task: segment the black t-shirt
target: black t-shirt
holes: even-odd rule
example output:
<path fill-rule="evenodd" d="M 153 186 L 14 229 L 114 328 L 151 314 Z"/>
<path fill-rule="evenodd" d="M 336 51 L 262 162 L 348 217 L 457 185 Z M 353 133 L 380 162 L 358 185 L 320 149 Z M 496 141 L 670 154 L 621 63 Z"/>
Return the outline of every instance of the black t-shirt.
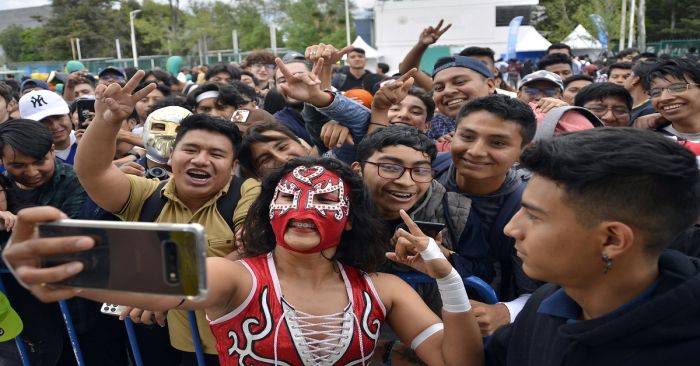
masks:
<path fill-rule="evenodd" d="M 11 212 L 16 213 L 20 210 L 24 208 L 32 207 L 36 206 L 39 198 L 40 192 L 40 188 L 32 189 L 23 189 L 19 187 L 15 184 L 13 188 L 13 197 L 8 201 L 9 208 Z"/>

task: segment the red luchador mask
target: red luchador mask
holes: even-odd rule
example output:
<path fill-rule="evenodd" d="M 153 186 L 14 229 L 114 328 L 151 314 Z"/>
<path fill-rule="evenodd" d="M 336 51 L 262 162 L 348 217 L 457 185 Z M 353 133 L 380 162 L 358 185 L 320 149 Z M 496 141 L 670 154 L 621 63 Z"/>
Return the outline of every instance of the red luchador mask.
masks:
<path fill-rule="evenodd" d="M 299 166 L 282 178 L 276 187 L 274 195 L 269 207 L 269 213 L 272 227 L 278 244 L 287 249 L 302 253 L 312 253 L 321 251 L 338 245 L 349 215 L 349 189 L 339 176 L 321 166 Z M 289 246 L 283 238 L 288 225 L 291 220 L 298 222 L 305 220 L 311 220 L 320 236 L 320 243 L 315 247 L 302 251 Z M 338 200 L 319 200 L 317 196 L 337 192 Z M 289 198 L 278 200 L 281 196 Z"/>

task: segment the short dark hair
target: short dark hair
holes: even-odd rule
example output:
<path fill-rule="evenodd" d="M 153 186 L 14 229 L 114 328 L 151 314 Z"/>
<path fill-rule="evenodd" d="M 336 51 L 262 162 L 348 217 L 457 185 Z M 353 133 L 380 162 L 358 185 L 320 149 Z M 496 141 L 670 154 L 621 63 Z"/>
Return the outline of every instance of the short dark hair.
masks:
<path fill-rule="evenodd" d="M 205 75 L 205 80 L 208 80 L 214 76 L 219 73 L 228 73 L 233 80 L 240 80 L 240 71 L 235 67 L 229 64 L 223 63 L 218 63 L 208 68 L 208 69 Z"/>
<path fill-rule="evenodd" d="M 155 84 L 156 86 L 155 90 L 157 90 L 161 92 L 164 96 L 165 97 L 167 97 L 171 95 L 171 90 L 168 86 L 151 81 L 145 81 L 141 83 L 135 88 L 135 92 L 141 90 L 150 84 Z"/>
<path fill-rule="evenodd" d="M 608 69 L 608 74 L 610 74 L 613 69 L 617 69 L 632 70 L 633 66 L 633 63 L 629 62 L 617 62 L 612 64 L 611 64 Z"/>
<path fill-rule="evenodd" d="M 259 81 L 255 75 L 251 72 L 247 70 L 241 70 L 241 76 L 245 75 L 251 77 L 255 85 L 258 85 Z"/>
<path fill-rule="evenodd" d="M 591 83 L 595 82 L 592 76 L 585 74 L 577 74 L 579 75 L 574 75 L 564 80 L 564 89 L 566 89 L 571 82 L 583 80 L 590 81 Z"/>
<path fill-rule="evenodd" d="M 160 81 L 159 85 L 162 84 L 166 85 L 166 86 L 170 87 L 172 83 L 170 79 L 171 77 L 170 73 L 166 71 L 158 69 L 150 69 L 148 70 L 147 70 L 144 76 L 144 80 L 150 76 L 152 76 L 157 79 L 156 80 Z"/>
<path fill-rule="evenodd" d="M 618 53 L 616 56 L 617 59 L 621 59 L 627 56 L 635 53 L 639 53 L 639 50 L 636 48 L 626 48 L 619 52 Z"/>
<path fill-rule="evenodd" d="M 313 166 L 318 165 L 338 175 L 350 189 L 349 220 L 352 224 L 352 229 L 348 231 L 343 231 L 335 255 L 328 260 L 337 260 L 346 265 L 352 266 L 366 272 L 375 272 L 385 261 L 385 252 L 389 249 L 386 241 L 383 226 L 374 214 L 372 203 L 361 178 L 349 167 L 336 159 L 324 158 L 294 158 L 279 170 L 275 171 L 263 179 L 260 194 L 249 210 L 245 224 L 243 238 L 245 253 L 245 257 L 252 257 L 264 254 L 273 250 L 276 245 L 275 235 L 270 222 L 269 209 L 278 182 L 287 174 L 299 166 Z"/>
<path fill-rule="evenodd" d="M 559 53 L 553 53 L 555 54 L 550 54 L 543 57 L 538 61 L 537 66 L 539 70 L 545 70 L 549 66 L 557 64 L 567 64 L 573 68 L 571 59 L 569 56 Z"/>
<path fill-rule="evenodd" d="M 389 72 L 390 68 L 388 64 L 380 62 L 380 63 L 377 64 L 377 67 L 382 70 L 382 72 L 386 74 L 387 73 Z"/>
<path fill-rule="evenodd" d="M 515 123 L 519 125 L 522 142 L 521 146 L 524 146 L 531 142 L 534 137 L 537 126 L 536 118 L 530 106 L 518 99 L 499 94 L 495 94 L 484 97 L 476 98 L 464 104 L 460 109 L 455 119 L 457 127 L 465 117 L 474 112 L 481 111 L 485 111 L 496 115 L 505 120 Z"/>
<path fill-rule="evenodd" d="M 652 81 L 657 78 L 667 79 L 667 77 L 674 77 L 680 80 L 686 80 L 686 77 L 690 78 L 693 83 L 700 83 L 700 69 L 696 63 L 690 60 L 678 58 L 664 60 L 659 62 L 652 68 L 646 74 L 642 79 L 642 84 L 645 90 L 649 90 Z"/>
<path fill-rule="evenodd" d="M 159 101 L 154 104 L 148 112 L 149 116 L 153 111 L 166 107 L 171 106 L 176 106 L 184 108 L 190 110 L 189 106 L 187 105 L 187 101 L 185 97 L 181 95 L 170 95 Z"/>
<path fill-rule="evenodd" d="M 4 147 L 9 146 L 14 150 L 38 160 L 43 159 L 52 148 L 53 144 L 53 140 L 51 132 L 41 123 L 37 121 L 25 119 L 14 119 L 0 124 L 0 157 L 4 158 Z"/>
<path fill-rule="evenodd" d="M 426 112 L 427 114 L 426 119 L 426 123 L 431 121 L 433 117 L 436 108 L 435 103 L 430 93 L 423 89 L 419 87 L 411 87 L 408 92 L 408 95 L 414 96 L 420 99 L 424 104 L 426 108 Z"/>
<path fill-rule="evenodd" d="M 591 129 L 561 136 L 554 139 L 538 141 L 525 149 L 520 158 L 521 166 L 540 176 L 553 181 L 563 188 L 565 200 L 575 212 L 578 220 L 584 225 L 589 226 L 604 220 L 620 221 L 640 231 L 647 248 L 653 253 L 657 253 L 681 232 L 700 217 L 700 174 L 694 154 L 672 140 L 652 131 L 628 127 Z"/>
<path fill-rule="evenodd" d="M 241 142 L 241 134 L 237 126 L 229 121 L 203 114 L 193 114 L 182 119 L 176 130 L 176 135 L 174 143 L 175 147 L 188 132 L 194 130 L 203 130 L 215 133 L 218 133 L 228 138 L 232 144 L 233 154 L 235 160 L 237 149 Z"/>
<path fill-rule="evenodd" d="M 287 127 L 276 121 L 264 121 L 251 126 L 243 136 L 238 150 L 237 157 L 241 166 L 246 172 L 258 176 L 258 171 L 252 156 L 252 147 L 255 143 L 264 142 L 278 141 L 282 138 L 264 135 L 263 133 L 269 131 L 274 131 L 282 134 L 294 141 L 301 144 L 301 139 Z"/>
<path fill-rule="evenodd" d="M 436 143 L 424 133 L 412 126 L 402 125 L 389 125 L 389 126 L 379 129 L 369 135 L 365 136 L 357 147 L 356 159 L 363 167 L 366 160 L 377 151 L 379 151 L 388 146 L 392 146 L 403 145 L 428 155 L 431 162 L 435 160 L 437 153 Z"/>
<path fill-rule="evenodd" d="M 275 56 L 272 52 L 265 50 L 258 49 L 253 51 L 245 57 L 244 62 L 246 67 L 249 67 L 256 63 L 269 64 L 274 64 Z"/>
<path fill-rule="evenodd" d="M 572 50 L 570 46 L 564 43 L 552 43 L 547 49 L 546 54 L 549 55 L 551 50 L 558 49 L 566 49 L 568 52 L 569 56 L 573 56 Z"/>
<path fill-rule="evenodd" d="M 250 86 L 239 80 L 233 80 L 231 83 L 231 87 L 238 92 L 239 95 L 248 97 L 249 100 L 255 101 L 257 98 L 257 93 L 254 88 Z"/>
<path fill-rule="evenodd" d="M 474 56 L 481 56 L 490 58 L 492 61 L 492 63 L 495 63 L 495 52 L 491 48 L 487 47 L 481 47 L 471 46 L 473 47 L 468 47 L 462 50 L 459 54 L 461 56 L 473 57 Z"/>
<path fill-rule="evenodd" d="M 355 47 L 348 52 L 348 54 L 355 52 L 364 55 L 366 54 L 366 52 L 363 48 Z"/>
<path fill-rule="evenodd" d="M 574 105 L 582 107 L 590 101 L 601 101 L 606 98 L 611 96 L 621 98 L 624 102 L 630 112 L 633 105 L 633 100 L 630 94 L 623 86 L 608 82 L 603 83 L 596 83 L 586 86 L 579 91 L 574 99 Z"/>
<path fill-rule="evenodd" d="M 13 92 L 12 87 L 8 85 L 4 82 L 0 82 L 0 97 L 2 97 L 6 102 L 7 103 L 11 102 L 13 98 Z"/>
<path fill-rule="evenodd" d="M 646 61 L 642 61 L 635 63 L 633 67 L 632 66 L 632 71 L 633 75 L 639 77 L 641 86 L 644 90 L 648 90 L 644 84 L 644 80 L 651 70 L 659 63 L 655 60 L 648 60 Z"/>
<path fill-rule="evenodd" d="M 637 56 L 633 58 L 633 62 L 638 62 L 641 58 L 645 58 L 648 61 L 652 60 L 656 60 L 658 57 L 658 55 L 656 53 L 652 52 L 642 52 Z"/>
<path fill-rule="evenodd" d="M 215 91 L 220 93 L 217 99 L 217 104 L 238 107 L 246 103 L 246 102 L 236 89 L 230 85 L 226 85 L 212 82 L 207 82 L 190 93 L 187 98 L 187 103 L 193 111 L 198 104 L 197 97 L 203 93 L 210 91 Z"/>

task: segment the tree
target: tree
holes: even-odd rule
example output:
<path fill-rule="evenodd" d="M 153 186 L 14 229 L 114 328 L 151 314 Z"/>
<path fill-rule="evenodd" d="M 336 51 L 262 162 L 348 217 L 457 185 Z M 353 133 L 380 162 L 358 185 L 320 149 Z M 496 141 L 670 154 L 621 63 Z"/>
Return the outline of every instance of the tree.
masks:
<path fill-rule="evenodd" d="M 129 23 L 129 12 L 133 10 L 141 10 L 134 21 L 138 41 L 137 46 L 138 54 L 146 55 L 159 54 L 187 54 L 191 47 L 190 33 L 185 26 L 190 16 L 185 12 L 177 8 L 176 4 L 170 5 L 157 2 L 153 0 L 144 0 L 142 7 L 135 1 L 123 4 L 121 14 L 125 22 Z"/>
<path fill-rule="evenodd" d="M 11 25 L 0 33 L 0 44 L 5 52 L 8 61 L 12 61 L 16 62 L 27 61 L 40 60 L 44 58 L 44 48 L 42 44 L 43 36 L 43 28 L 25 28 L 19 25 Z"/>
<path fill-rule="evenodd" d="M 666 39 L 679 39 L 700 38 L 700 4 L 695 0 L 658 0 L 656 1 L 648 1 L 646 14 L 647 22 L 647 41 L 658 41 Z"/>
<path fill-rule="evenodd" d="M 334 45 L 339 48 L 346 46 L 345 9 L 343 0 L 300 0 L 296 1 L 284 0 L 281 4 L 281 8 L 286 16 L 282 21 L 282 28 L 288 47 L 298 50 L 304 50 L 307 46 L 321 42 Z M 353 22 L 351 17 L 351 27 Z"/>
<path fill-rule="evenodd" d="M 620 38 L 619 32 L 621 0 L 543 0 L 539 3 L 544 7 L 545 11 L 542 17 L 532 22 L 537 29 L 542 31 L 551 42 L 560 42 L 579 24 L 581 24 L 594 35 L 598 32 L 590 17 L 591 14 L 598 14 L 603 18 L 608 34 L 608 39 L 612 40 Z"/>

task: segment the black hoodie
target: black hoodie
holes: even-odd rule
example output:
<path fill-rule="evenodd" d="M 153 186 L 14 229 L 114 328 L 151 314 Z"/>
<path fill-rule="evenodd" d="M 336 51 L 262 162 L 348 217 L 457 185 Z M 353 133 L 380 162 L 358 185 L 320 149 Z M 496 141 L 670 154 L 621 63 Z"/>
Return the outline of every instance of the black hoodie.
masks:
<path fill-rule="evenodd" d="M 599 318 L 567 324 L 566 319 L 538 313 L 540 303 L 561 287 L 553 284 L 544 285 L 534 293 L 513 324 L 502 328 L 493 336 L 486 348 L 488 363 L 492 365 L 544 366 L 553 365 L 612 365 L 617 366 L 630 365 L 700 365 L 700 261 L 673 250 L 667 250 L 660 256 L 658 285 L 650 297 L 619 313 L 613 313 Z"/>

